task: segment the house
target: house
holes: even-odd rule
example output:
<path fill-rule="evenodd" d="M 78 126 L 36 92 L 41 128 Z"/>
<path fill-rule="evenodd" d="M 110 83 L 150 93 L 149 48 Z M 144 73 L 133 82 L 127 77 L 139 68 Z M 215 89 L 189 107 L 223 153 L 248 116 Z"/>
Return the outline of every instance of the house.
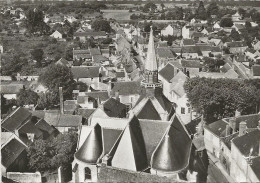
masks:
<path fill-rule="evenodd" d="M 116 98 L 110 98 L 107 100 L 102 104 L 92 113 L 91 117 L 93 118 L 97 117 L 98 118 L 102 117 L 104 118 L 108 117 L 109 118 L 125 118 L 127 114 L 127 109 L 126 105 L 120 102 L 119 100 L 119 96 L 117 95 L 116 94 Z"/>
<path fill-rule="evenodd" d="M 131 109 L 136 103 L 138 100 L 140 96 L 141 88 L 140 83 L 135 81 L 128 81 L 126 82 L 118 82 L 110 83 L 109 91 L 110 95 L 110 96 L 114 96 L 119 98 L 120 102 L 126 105 L 127 106 L 127 110 Z"/>
<path fill-rule="evenodd" d="M 201 58 L 202 60 L 203 56 L 202 53 L 198 47 L 196 46 L 183 46 L 181 52 L 182 50 L 181 55 L 182 57 L 188 59 L 196 59 Z"/>
<path fill-rule="evenodd" d="M 182 39 L 180 43 L 180 46 L 195 46 L 195 42 L 191 39 Z"/>
<path fill-rule="evenodd" d="M 50 37 L 52 37 L 56 39 L 62 39 L 62 33 L 60 33 L 60 32 L 56 30 L 56 31 L 51 34 Z"/>
<path fill-rule="evenodd" d="M 213 26 L 212 28 L 215 30 L 220 30 L 221 28 L 220 24 L 218 23 L 220 22 L 216 22 Z"/>
<path fill-rule="evenodd" d="M 79 128 L 82 123 L 82 116 L 76 115 L 67 114 L 63 114 L 59 112 L 48 112 L 46 111 L 44 115 L 44 120 L 50 125 L 56 128 L 59 132 L 63 133 L 73 131 L 78 131 Z"/>
<path fill-rule="evenodd" d="M 235 41 L 233 42 L 227 42 L 223 45 L 228 48 L 229 48 L 230 52 L 231 53 L 236 54 L 241 53 L 241 54 L 245 52 L 245 51 L 248 47 L 245 42 L 241 41 Z"/>
<path fill-rule="evenodd" d="M 223 48 L 223 44 L 224 44 L 221 39 L 213 38 L 211 39 L 209 39 L 209 43 L 213 44 L 213 46 L 216 46 L 220 48 L 221 50 Z"/>
<path fill-rule="evenodd" d="M 2 155 L 1 162 L 1 172 L 2 176 L 7 176 L 7 172 L 23 172 L 27 170 L 28 172 L 27 163 L 28 165 L 27 158 L 27 154 L 26 150 L 27 146 L 22 142 L 16 138 L 12 138 L 7 142 L 5 144 L 1 145 L 1 157 Z"/>
<path fill-rule="evenodd" d="M 16 99 L 17 97 L 17 95 L 20 91 L 22 89 L 25 87 L 24 84 L 14 84 L 10 83 L 12 84 L 1 84 L 1 94 L 3 94 L 3 95 L 7 100 Z"/>
<path fill-rule="evenodd" d="M 170 95 L 171 87 L 171 81 L 174 76 L 179 72 L 179 69 L 175 67 L 170 63 L 167 64 L 160 70 L 158 74 L 159 74 L 158 77 L 161 82 L 162 82 L 163 86 L 163 92 L 166 97 L 172 102 L 174 102 L 171 99 Z"/>
<path fill-rule="evenodd" d="M 90 92 L 74 92 L 73 91 L 74 95 L 73 97 L 77 99 L 77 103 L 80 107 L 85 108 L 91 108 L 89 109 L 97 108 L 100 104 L 104 103 L 108 98 L 109 100 L 109 96 L 107 91 L 94 91 Z"/>
<path fill-rule="evenodd" d="M 250 163 L 247 163 L 247 157 L 257 155 L 259 152 L 259 126 L 260 114 L 242 115 L 237 111 L 235 117 L 227 118 L 222 119 L 205 126 L 204 129 L 204 136 L 205 146 L 207 150 L 209 157 L 214 158 L 217 163 L 218 161 L 223 168 L 220 170 L 225 172 L 224 173 L 229 175 L 232 180 L 240 182 L 250 182 L 253 180 L 257 180 L 255 173 L 248 173 Z M 251 135 L 253 135 L 253 139 L 249 140 Z M 252 151 L 250 155 L 250 151 Z"/>
<path fill-rule="evenodd" d="M 73 36 L 73 39 L 78 39 L 82 42 L 85 43 L 88 38 L 92 38 L 93 37 L 95 39 L 100 39 L 104 38 L 103 39 L 107 37 L 107 36 L 106 32 L 102 31 L 92 31 L 94 30 L 86 31 L 85 33 L 84 29 L 82 33 L 82 31 L 75 32 Z"/>
<path fill-rule="evenodd" d="M 90 51 L 87 49 L 73 49 L 73 60 L 77 60 L 90 61 L 92 60 L 92 58 L 90 54 Z"/>
<path fill-rule="evenodd" d="M 201 44 L 197 43 L 196 45 L 202 54 L 203 57 L 209 57 L 209 53 L 211 53 L 212 49 L 211 45 L 205 44 Z"/>
<path fill-rule="evenodd" d="M 178 37 L 181 36 L 181 31 L 177 26 L 173 26 L 169 24 L 170 25 L 168 25 L 161 30 L 161 35 L 164 36 L 169 36 L 169 35 Z"/>
<path fill-rule="evenodd" d="M 95 83 L 99 83 L 99 73 L 100 67 L 96 66 L 72 66 L 71 69 L 73 76 L 74 80 L 83 82 L 89 84 Z"/>
<path fill-rule="evenodd" d="M 238 32 L 241 33 L 241 31 L 245 29 L 245 26 L 241 24 L 235 24 L 231 27 L 234 29 Z"/>
<path fill-rule="evenodd" d="M 194 30 L 194 28 L 192 26 L 186 25 L 182 28 L 182 38 L 185 39 L 190 39 L 192 34 L 193 34 Z"/>
<path fill-rule="evenodd" d="M 242 20 L 242 16 L 240 15 L 238 11 L 234 14 L 233 14 L 231 18 L 232 18 L 232 21 L 238 21 Z"/>
<path fill-rule="evenodd" d="M 66 59 L 62 58 L 61 58 L 54 64 L 57 65 L 67 67 L 71 67 L 71 65 Z"/>
<path fill-rule="evenodd" d="M 212 46 L 211 48 L 211 52 L 210 53 L 215 57 L 220 56 L 218 55 L 222 55 L 222 51 L 220 47 L 216 46 Z"/>
<path fill-rule="evenodd" d="M 176 54 L 173 50 L 173 49 L 165 47 L 160 47 L 155 50 L 157 50 L 156 54 L 157 52 L 158 62 L 158 68 L 160 69 L 164 67 L 168 62 L 171 58 L 172 59 L 176 58 L 177 55 Z"/>
<path fill-rule="evenodd" d="M 181 64 L 183 69 L 183 73 L 189 77 L 193 77 L 197 75 L 197 73 L 201 72 L 202 70 L 202 66 L 199 60 L 183 60 L 185 59 L 181 60 Z"/>

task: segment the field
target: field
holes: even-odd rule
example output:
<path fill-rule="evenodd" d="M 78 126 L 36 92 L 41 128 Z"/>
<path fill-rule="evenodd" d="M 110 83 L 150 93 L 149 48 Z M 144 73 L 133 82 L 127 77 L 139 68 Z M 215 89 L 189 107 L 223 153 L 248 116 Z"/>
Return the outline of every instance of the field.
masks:
<path fill-rule="evenodd" d="M 138 12 L 130 12 L 127 10 L 101 10 L 103 13 L 103 17 L 109 19 L 111 18 L 117 20 L 130 20 L 130 16 L 134 13 L 140 13 Z"/>

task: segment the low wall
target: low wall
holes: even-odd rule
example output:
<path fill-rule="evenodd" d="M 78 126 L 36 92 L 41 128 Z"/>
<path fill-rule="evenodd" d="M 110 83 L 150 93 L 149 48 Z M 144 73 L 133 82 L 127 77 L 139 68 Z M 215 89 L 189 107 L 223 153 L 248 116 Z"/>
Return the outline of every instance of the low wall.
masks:
<path fill-rule="evenodd" d="M 150 173 L 141 172 L 127 171 L 129 170 L 120 169 L 108 166 L 101 166 L 100 168 L 99 166 L 98 181 L 99 182 L 168 182 L 166 183 L 175 182 L 183 182 L 185 181 L 181 181 L 164 177 L 148 174 Z"/>
<path fill-rule="evenodd" d="M 27 173 L 13 172 L 7 172 L 7 178 L 11 179 L 18 182 L 34 183 L 38 183 L 42 182 L 41 177 L 41 176 L 40 172 L 31 173 Z"/>

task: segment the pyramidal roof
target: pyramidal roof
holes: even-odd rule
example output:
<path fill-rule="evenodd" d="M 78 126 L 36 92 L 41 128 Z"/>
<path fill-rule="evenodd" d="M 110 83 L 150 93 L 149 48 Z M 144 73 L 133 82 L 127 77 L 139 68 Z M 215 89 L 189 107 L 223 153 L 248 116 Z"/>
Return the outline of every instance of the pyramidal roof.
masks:
<path fill-rule="evenodd" d="M 139 120 L 134 116 L 129 123 L 125 129 L 123 133 L 119 143 L 112 160 L 112 166 L 119 168 L 128 169 L 128 170 L 137 171 L 141 171 L 147 168 L 148 167 L 148 163 L 146 153 L 144 140 L 139 122 Z"/>
<path fill-rule="evenodd" d="M 77 159 L 86 163 L 90 163 L 93 164 L 97 163 L 98 159 L 101 155 L 103 150 L 102 141 L 102 132 L 101 128 L 99 124 L 97 124 L 93 129 L 88 136 L 85 141 L 80 148 L 75 154 L 75 156 Z"/>
<path fill-rule="evenodd" d="M 150 71 L 154 71 L 158 70 L 157 65 L 155 50 L 154 41 L 152 26 L 151 28 L 148 46 L 147 56 L 145 64 L 145 69 Z"/>
<path fill-rule="evenodd" d="M 150 99 L 149 98 L 141 110 L 138 114 L 137 117 L 140 119 L 148 119 L 157 120 L 161 120 L 161 118 L 159 114 L 152 103 Z"/>
<path fill-rule="evenodd" d="M 152 156 L 151 162 L 151 166 L 152 168 L 160 171 L 171 172 L 177 172 L 182 170 L 188 166 L 191 148 L 191 140 L 177 116 L 175 116 L 172 123 L 169 127 L 162 139 L 160 143 L 159 143 Z"/>

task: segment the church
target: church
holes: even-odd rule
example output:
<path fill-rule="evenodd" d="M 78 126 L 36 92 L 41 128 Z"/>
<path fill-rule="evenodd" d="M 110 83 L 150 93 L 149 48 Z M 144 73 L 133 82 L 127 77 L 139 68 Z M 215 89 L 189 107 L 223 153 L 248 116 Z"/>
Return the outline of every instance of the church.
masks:
<path fill-rule="evenodd" d="M 112 116 L 97 116 L 99 115 L 90 116 L 88 124 L 80 126 L 79 138 L 77 148 L 72 165 L 72 182 L 95 182 L 99 181 L 99 175 L 105 169 L 137 175 L 141 173 L 147 176 L 154 176 L 157 178 L 162 178 L 173 181 L 196 181 L 196 177 L 197 173 L 194 168 L 194 147 L 191 136 L 180 119 L 175 113 L 174 104 L 167 99 L 163 94 L 162 89 L 162 84 L 158 78 L 158 72 L 157 63 L 154 45 L 153 30 L 151 29 L 148 46 L 147 58 L 145 64 L 144 79 L 141 83 L 141 91 L 139 99 L 125 117 L 120 118 Z M 97 110 L 104 110 L 104 106 L 101 105 Z M 107 173 L 106 176 L 112 176 Z"/>

